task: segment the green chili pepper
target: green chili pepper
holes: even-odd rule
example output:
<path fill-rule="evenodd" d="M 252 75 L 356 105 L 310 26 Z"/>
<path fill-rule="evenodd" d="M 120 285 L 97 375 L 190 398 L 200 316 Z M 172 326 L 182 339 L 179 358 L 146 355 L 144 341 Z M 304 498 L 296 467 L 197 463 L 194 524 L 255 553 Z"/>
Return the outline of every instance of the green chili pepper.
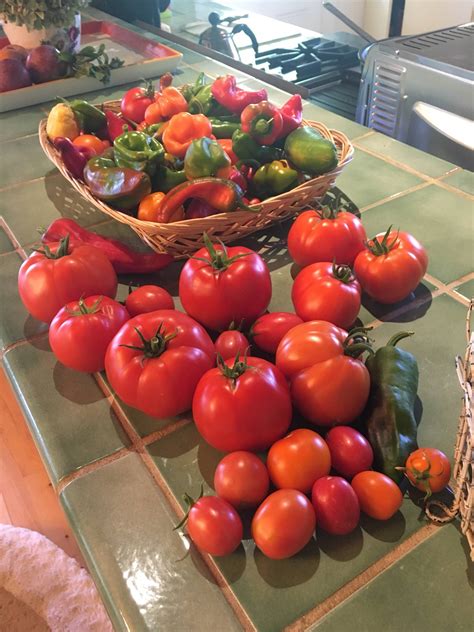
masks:
<path fill-rule="evenodd" d="M 149 177 L 145 172 L 115 166 L 114 162 L 109 157 L 95 156 L 88 161 L 84 170 L 84 179 L 93 195 L 112 206 L 122 210 L 128 210 L 137 206 L 143 197 L 151 193 L 151 182 Z"/>
<path fill-rule="evenodd" d="M 294 130 L 287 136 L 284 147 L 286 155 L 290 163 L 298 169 L 304 172 L 314 175 L 322 174 L 332 170 L 337 166 L 338 160 L 336 148 L 332 142 L 324 138 L 314 129 L 309 126 L 301 126 Z"/>
<path fill-rule="evenodd" d="M 84 100 L 76 99 L 69 101 L 65 99 L 61 98 L 62 101 L 71 107 L 78 121 L 81 130 L 86 133 L 95 133 L 107 126 L 106 114 L 100 109 Z"/>
<path fill-rule="evenodd" d="M 240 121 L 237 117 L 228 117 L 228 120 L 220 119 L 212 117 L 208 117 L 211 123 L 212 127 L 212 131 L 213 135 L 217 138 L 231 138 L 234 132 L 241 128 Z"/>
<path fill-rule="evenodd" d="M 249 161 L 256 162 L 263 164 L 277 160 L 281 158 L 282 152 L 280 149 L 270 146 L 261 146 L 248 134 L 240 130 L 236 130 L 232 136 L 232 148 L 234 152 L 243 163 Z"/>
<path fill-rule="evenodd" d="M 205 75 L 202 71 L 198 76 L 194 84 L 186 84 L 180 87 L 181 92 L 185 98 L 188 102 L 198 93 L 200 89 L 206 85 L 206 79 Z"/>
<path fill-rule="evenodd" d="M 218 142 L 207 137 L 203 137 L 192 141 L 186 152 L 184 162 L 184 168 L 187 178 L 191 180 L 208 176 L 216 176 L 225 177 L 229 174 L 222 171 L 230 168 L 231 164 L 231 160 L 222 147 Z"/>
<path fill-rule="evenodd" d="M 407 458 L 411 452 L 417 449 L 417 425 L 414 415 L 414 407 L 418 385 L 418 368 L 416 359 L 413 354 L 396 347 L 397 342 L 412 334 L 412 332 L 399 332 L 392 337 L 385 346 L 380 348 L 365 361 L 370 374 L 371 388 L 368 403 L 363 415 L 368 437 L 374 451 L 375 467 L 398 483 L 402 480 L 403 474 L 394 468 L 404 466 Z"/>
<path fill-rule="evenodd" d="M 276 160 L 262 166 L 256 171 L 252 181 L 258 197 L 264 198 L 276 195 L 290 190 L 298 185 L 298 172 L 290 167 L 286 160 Z"/>
<path fill-rule="evenodd" d="M 184 169 L 176 170 L 164 165 L 159 166 L 153 181 L 153 190 L 160 191 L 166 193 L 178 185 L 186 181 L 187 179 Z"/>
<path fill-rule="evenodd" d="M 164 149 L 161 143 L 156 139 L 143 132 L 133 131 L 128 131 L 118 137 L 114 140 L 115 160 L 117 166 L 127 168 L 133 169 L 137 171 L 146 171 L 149 175 L 153 175 L 156 171 L 157 165 L 162 163 L 164 159 Z"/>

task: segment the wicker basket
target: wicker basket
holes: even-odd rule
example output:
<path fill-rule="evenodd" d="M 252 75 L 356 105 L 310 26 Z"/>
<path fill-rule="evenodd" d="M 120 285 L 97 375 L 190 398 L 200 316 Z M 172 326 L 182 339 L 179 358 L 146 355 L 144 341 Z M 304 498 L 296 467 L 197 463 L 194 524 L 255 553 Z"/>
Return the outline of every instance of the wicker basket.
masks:
<path fill-rule="evenodd" d="M 289 192 L 268 199 L 262 202 L 260 212 L 239 211 L 214 215 L 209 217 L 170 223 L 158 223 L 143 221 L 114 209 L 92 195 L 88 187 L 82 182 L 74 178 L 66 169 L 58 152 L 46 136 L 46 120 L 42 120 L 39 127 L 39 137 L 41 146 L 48 157 L 81 195 L 100 210 L 122 223 L 129 225 L 151 248 L 158 252 L 167 252 L 179 258 L 195 251 L 203 245 L 202 236 L 204 232 L 219 238 L 224 242 L 228 242 L 261 229 L 274 222 L 293 216 L 314 201 L 322 198 L 327 191 L 335 182 L 336 178 L 351 160 L 354 152 L 353 146 L 344 134 L 335 130 L 330 130 L 320 123 L 309 121 L 304 121 L 334 143 L 338 152 L 338 165 L 334 170 L 305 182 Z M 120 108 L 120 101 L 110 101 L 103 104 L 104 108 L 118 112 Z"/>
<path fill-rule="evenodd" d="M 471 333 L 470 321 L 474 306 L 474 299 L 471 299 L 466 322 L 467 346 L 464 358 L 456 356 L 456 367 L 459 381 L 463 391 L 462 405 L 455 448 L 453 476 L 455 483 L 455 498 L 452 506 L 448 508 L 441 502 L 436 500 L 428 501 L 425 513 L 435 522 L 444 523 L 459 515 L 461 523 L 461 529 L 468 541 L 470 548 L 472 561 L 474 561 L 474 429 L 473 406 L 474 354 L 474 332 Z M 439 508 L 443 511 L 444 515 L 439 515 Z"/>

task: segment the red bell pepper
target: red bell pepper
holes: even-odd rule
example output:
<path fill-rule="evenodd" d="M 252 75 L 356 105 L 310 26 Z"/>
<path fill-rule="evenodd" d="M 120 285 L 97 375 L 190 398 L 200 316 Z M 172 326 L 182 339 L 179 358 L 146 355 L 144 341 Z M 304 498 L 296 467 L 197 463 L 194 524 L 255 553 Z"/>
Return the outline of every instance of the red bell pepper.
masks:
<path fill-rule="evenodd" d="M 212 85 L 211 90 L 212 95 L 217 102 L 222 105 L 231 112 L 239 114 L 250 104 L 259 102 L 267 99 L 267 93 L 265 89 L 254 91 L 247 91 L 237 88 L 235 76 L 227 75 L 216 79 Z"/>
<path fill-rule="evenodd" d="M 139 253 L 130 249 L 126 245 L 119 241 L 111 238 L 107 238 L 87 230 L 78 225 L 75 221 L 67 218 L 61 218 L 53 221 L 46 231 L 42 236 L 42 242 L 48 244 L 54 242 L 58 242 L 67 235 L 69 235 L 69 244 L 74 245 L 84 244 L 93 245 L 101 249 L 111 262 L 116 272 L 124 274 L 129 273 L 141 274 L 155 272 L 166 266 L 173 261 L 173 257 L 167 254 L 149 253 Z"/>
<path fill-rule="evenodd" d="M 249 105 L 241 112 L 241 121 L 242 131 L 249 134 L 255 141 L 261 145 L 272 145 L 279 136 L 283 127 L 283 119 L 282 115 L 277 107 L 267 101 L 262 101 L 258 103 Z"/>

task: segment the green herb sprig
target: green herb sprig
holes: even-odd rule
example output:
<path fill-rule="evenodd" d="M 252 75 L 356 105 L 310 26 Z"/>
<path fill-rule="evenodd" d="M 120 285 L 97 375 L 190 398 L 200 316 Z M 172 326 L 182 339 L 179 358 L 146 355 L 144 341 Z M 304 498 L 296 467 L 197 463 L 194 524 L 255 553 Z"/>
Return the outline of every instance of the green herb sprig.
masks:
<path fill-rule="evenodd" d="M 105 85 L 110 82 L 111 75 L 111 71 L 124 66 L 124 61 L 116 57 L 110 59 L 108 54 L 105 51 L 105 44 L 101 44 L 97 49 L 92 46 L 86 46 L 76 53 L 70 52 L 60 52 L 59 59 L 67 64 L 66 76 L 80 77 L 85 76 L 96 78 Z"/>

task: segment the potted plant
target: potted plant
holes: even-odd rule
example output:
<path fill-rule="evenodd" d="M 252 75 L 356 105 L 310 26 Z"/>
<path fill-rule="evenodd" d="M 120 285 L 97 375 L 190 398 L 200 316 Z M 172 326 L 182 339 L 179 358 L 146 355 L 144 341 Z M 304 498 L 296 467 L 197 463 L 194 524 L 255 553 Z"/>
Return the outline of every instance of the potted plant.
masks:
<path fill-rule="evenodd" d="M 2 26 L 11 44 L 16 44 L 28 49 L 34 48 L 42 43 L 50 43 L 60 50 L 73 51 L 78 49 L 80 42 L 80 9 L 88 5 L 89 0 L 0 0 L 0 18 L 3 22 Z"/>

